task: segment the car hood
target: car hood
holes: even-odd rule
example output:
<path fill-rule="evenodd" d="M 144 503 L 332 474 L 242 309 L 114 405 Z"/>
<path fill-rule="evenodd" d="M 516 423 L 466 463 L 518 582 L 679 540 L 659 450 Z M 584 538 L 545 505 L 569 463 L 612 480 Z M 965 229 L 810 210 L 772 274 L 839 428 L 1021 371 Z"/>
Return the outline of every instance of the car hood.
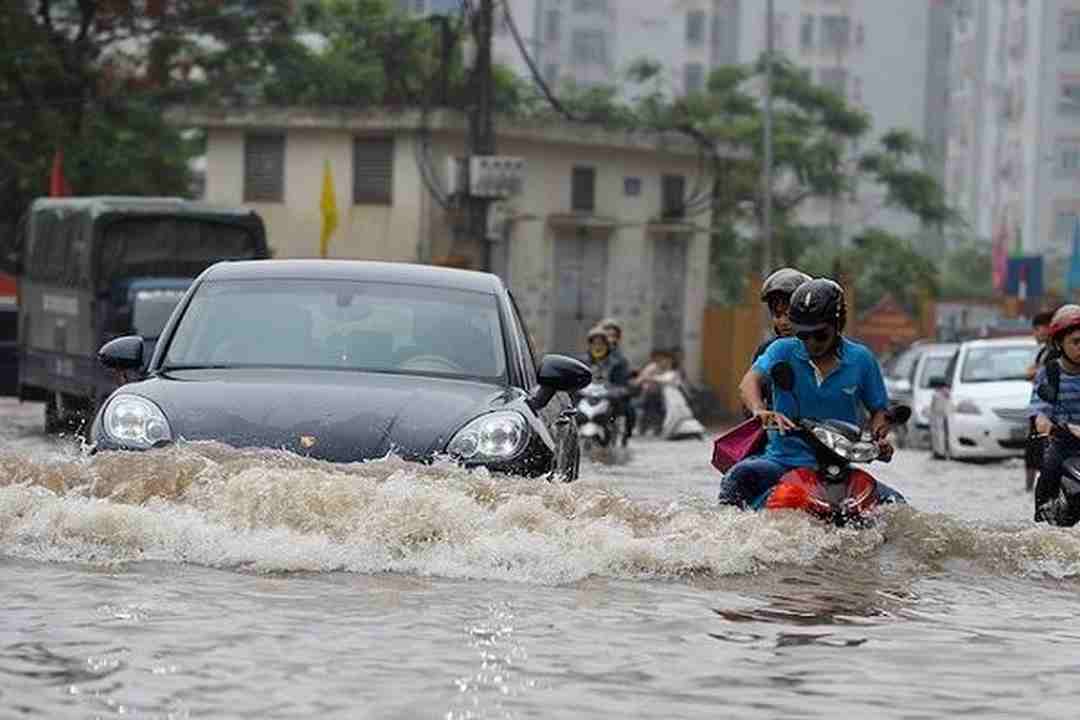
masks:
<path fill-rule="evenodd" d="M 454 432 L 471 418 L 487 411 L 510 408 L 525 399 L 522 391 L 480 382 L 427 377 L 356 372 L 234 369 L 173 371 L 125 387 L 123 391 L 143 396 L 155 402 L 166 415 L 175 438 L 189 440 L 216 440 L 238 447 L 256 446 L 286 449 L 300 454 L 339 463 L 383 457 L 392 452 L 411 459 L 426 458 L 443 450 Z"/>

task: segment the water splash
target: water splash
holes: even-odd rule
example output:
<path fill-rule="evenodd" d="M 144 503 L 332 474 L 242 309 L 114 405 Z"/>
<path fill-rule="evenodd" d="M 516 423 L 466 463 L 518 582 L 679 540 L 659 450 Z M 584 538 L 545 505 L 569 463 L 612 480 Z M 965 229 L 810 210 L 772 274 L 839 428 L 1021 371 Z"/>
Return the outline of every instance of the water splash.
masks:
<path fill-rule="evenodd" d="M 396 458 L 346 465 L 330 464 L 279 451 L 234 449 L 211 443 L 190 443 L 155 452 L 47 457 L 0 451 L 0 553 L 47 560 L 110 563 L 152 559 L 263 572 L 313 571 L 390 572 L 548 584 L 568 583 L 591 576 L 626 578 L 690 578 L 752 573 L 777 565 L 811 566 L 825 558 L 876 561 L 884 543 L 896 546 L 904 561 L 932 569 L 952 559 L 970 560 L 998 572 L 1070 577 L 1080 573 L 1080 540 L 1068 531 L 1039 527 L 985 528 L 906 508 L 889 510 L 878 528 L 865 530 L 833 529 L 797 513 L 763 515 L 719 508 L 702 498 L 686 498 L 667 504 L 634 500 L 599 483 L 556 484 L 466 470 L 447 462 L 420 466 Z"/>

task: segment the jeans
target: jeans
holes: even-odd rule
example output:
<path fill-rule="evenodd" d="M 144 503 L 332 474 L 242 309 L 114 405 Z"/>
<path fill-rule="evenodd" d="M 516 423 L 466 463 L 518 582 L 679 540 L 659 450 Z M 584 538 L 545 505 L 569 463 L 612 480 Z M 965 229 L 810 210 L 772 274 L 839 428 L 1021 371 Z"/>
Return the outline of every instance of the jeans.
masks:
<path fill-rule="evenodd" d="M 792 468 L 765 458 L 756 457 L 743 460 L 732 467 L 722 479 L 719 494 L 720 504 L 732 505 L 745 509 L 750 508 L 768 491 L 778 483 L 783 475 Z M 902 494 L 881 481 L 877 481 L 877 493 L 879 502 L 883 504 L 902 503 L 906 501 Z"/>

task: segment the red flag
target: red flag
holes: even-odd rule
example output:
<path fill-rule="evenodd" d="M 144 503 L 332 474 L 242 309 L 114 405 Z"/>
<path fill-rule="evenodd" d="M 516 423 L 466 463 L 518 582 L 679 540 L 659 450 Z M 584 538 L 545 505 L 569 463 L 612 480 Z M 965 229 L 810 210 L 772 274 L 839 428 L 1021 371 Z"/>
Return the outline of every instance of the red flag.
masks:
<path fill-rule="evenodd" d="M 53 163 L 49 181 L 49 197 L 66 197 L 72 195 L 72 191 L 70 186 L 64 176 L 63 171 L 63 151 L 58 149 L 54 155 Z"/>

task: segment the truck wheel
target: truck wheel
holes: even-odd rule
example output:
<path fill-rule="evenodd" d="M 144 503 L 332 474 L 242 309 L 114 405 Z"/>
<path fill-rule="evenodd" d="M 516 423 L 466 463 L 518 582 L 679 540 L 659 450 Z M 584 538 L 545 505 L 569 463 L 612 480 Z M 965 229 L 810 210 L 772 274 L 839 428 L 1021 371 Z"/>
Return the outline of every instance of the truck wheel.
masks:
<path fill-rule="evenodd" d="M 56 434 L 63 430 L 63 421 L 59 414 L 59 409 L 57 405 L 55 393 L 52 393 L 47 401 L 44 412 L 44 429 L 46 434 Z"/>

